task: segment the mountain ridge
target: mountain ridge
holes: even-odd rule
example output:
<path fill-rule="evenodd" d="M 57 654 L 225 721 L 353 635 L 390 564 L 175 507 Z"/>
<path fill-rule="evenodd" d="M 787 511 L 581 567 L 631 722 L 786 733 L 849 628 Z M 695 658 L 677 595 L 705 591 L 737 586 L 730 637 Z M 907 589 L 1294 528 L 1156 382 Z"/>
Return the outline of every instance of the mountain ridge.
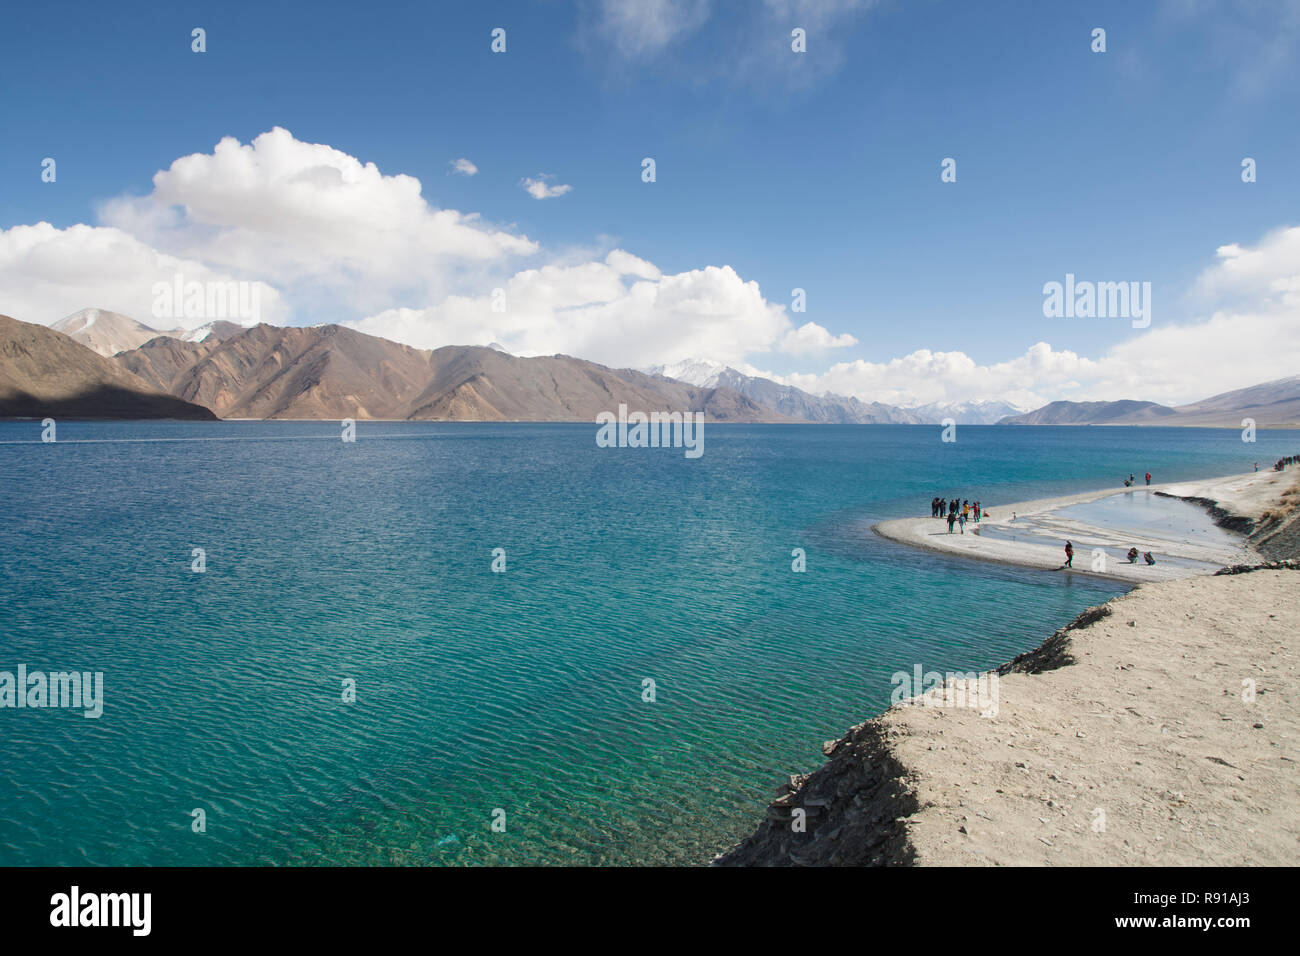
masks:
<path fill-rule="evenodd" d="M 221 320 L 190 331 L 157 332 L 129 317 L 97 309 L 83 309 L 39 333 L 24 333 L 28 342 L 64 356 L 68 369 L 31 361 L 10 369 L 10 395 L 40 396 L 42 375 L 66 398 L 78 373 L 84 376 L 86 389 L 109 388 L 136 395 L 169 396 L 181 401 L 166 414 L 192 415 L 194 405 L 223 418 L 320 420 L 339 418 L 456 421 L 587 421 L 622 404 L 639 411 L 698 412 L 713 422 L 803 422 L 837 424 L 939 424 L 950 418 L 960 424 L 1051 425 L 1172 425 L 1242 427 L 1242 418 L 1253 418 L 1258 428 L 1300 424 L 1300 375 L 1242 388 L 1176 407 L 1129 399 L 1105 402 L 1055 401 L 1025 413 L 1004 402 L 935 403 L 909 408 L 829 393 L 820 396 L 715 362 L 699 359 L 641 369 L 614 369 L 570 355 L 515 357 L 498 344 L 417 349 L 337 324 L 310 326 L 239 325 Z M 119 368 L 126 378 L 118 378 L 57 341 L 69 342 Z M 124 340 L 149 336 L 139 344 L 106 357 L 102 353 Z M 150 403 L 114 400 L 130 418 Z M 55 406 L 96 410 L 84 402 Z"/>
<path fill-rule="evenodd" d="M 778 422 L 794 420 L 724 386 L 705 388 L 651 377 L 633 369 L 616 370 L 571 356 L 517 357 L 491 346 L 447 346 L 433 350 L 417 349 L 338 325 L 291 327 L 259 324 L 221 342 L 179 343 L 161 336 L 116 357 L 119 363 L 155 387 L 207 407 L 223 418 L 520 421 L 594 421 L 597 414 L 625 404 L 632 410 L 699 412 L 709 421 Z"/>

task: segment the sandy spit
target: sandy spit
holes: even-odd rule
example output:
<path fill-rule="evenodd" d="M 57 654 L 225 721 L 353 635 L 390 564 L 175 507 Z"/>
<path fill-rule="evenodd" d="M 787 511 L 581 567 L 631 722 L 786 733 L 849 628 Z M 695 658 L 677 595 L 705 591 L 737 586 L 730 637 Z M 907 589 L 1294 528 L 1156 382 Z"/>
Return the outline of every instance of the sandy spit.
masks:
<path fill-rule="evenodd" d="M 1233 515 L 1249 519 L 1277 500 L 1295 479 L 1294 471 L 1274 472 L 1270 470 L 1201 481 L 1106 489 L 1039 500 L 988 506 L 991 516 L 978 525 L 968 522 L 964 533 L 948 534 L 945 521 L 927 516 L 884 521 L 874 526 L 876 534 L 902 543 L 950 555 L 1049 570 L 1059 569 L 1065 559 L 1062 550 L 1065 539 L 1113 539 L 1103 571 L 1093 572 L 1090 552 L 1082 548 L 1075 554 L 1074 567 L 1061 573 L 1089 575 L 1136 583 L 1184 578 L 1203 572 L 1171 564 L 1128 564 L 1120 559 L 1129 546 L 1217 565 L 1233 564 L 1250 558 L 1244 540 L 1239 548 L 1213 548 L 1191 543 L 1172 545 L 1169 541 L 1149 539 L 1138 532 L 1115 538 L 1114 533 L 1057 516 L 1060 509 L 1120 494 L 1156 494 L 1218 504 Z M 1059 540 L 1051 545 L 994 538 L 985 533 L 992 531 L 1012 532 L 1032 524 L 1038 532 L 1051 531 Z M 1243 531 L 1242 522 L 1224 521 L 1231 528 Z"/>

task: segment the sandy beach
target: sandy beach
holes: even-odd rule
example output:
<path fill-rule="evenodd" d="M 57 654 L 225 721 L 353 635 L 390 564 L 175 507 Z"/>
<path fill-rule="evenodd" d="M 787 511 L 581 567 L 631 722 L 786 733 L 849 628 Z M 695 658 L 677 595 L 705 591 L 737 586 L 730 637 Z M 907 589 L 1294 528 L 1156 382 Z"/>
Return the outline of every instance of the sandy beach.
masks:
<path fill-rule="evenodd" d="M 828 761 L 812 774 L 795 776 L 781 788 L 756 833 L 714 860 L 717 865 L 1294 865 L 1300 861 L 1300 644 L 1300 561 L 1264 561 L 1242 539 L 1248 559 L 1214 574 L 1142 583 L 1131 592 L 1084 613 L 1041 645 L 988 675 L 997 704 L 963 705 L 937 689 L 898 704 L 822 747 Z M 1158 487 L 1165 494 L 1197 500 L 1230 527 L 1295 527 L 1300 510 L 1276 519 L 1280 499 L 1299 477 L 1294 469 Z M 972 535 L 952 545 L 931 540 L 939 519 L 905 519 L 877 529 L 890 538 L 955 554 L 1034 566 L 1048 556 Z M 1048 515 L 1068 505 L 1116 493 L 1104 492 L 991 508 L 998 521 Z"/>
<path fill-rule="evenodd" d="M 1259 515 L 1295 481 L 1295 473 L 1270 470 L 1202 481 L 1113 488 L 1045 499 L 988 506 L 989 516 L 977 524 L 968 521 L 964 533 L 948 533 L 946 521 L 928 516 L 884 521 L 873 527 L 877 534 L 902 543 L 957 556 L 1044 569 L 1061 569 L 1064 541 L 1073 540 L 1076 546 L 1074 565 L 1062 573 L 1094 575 L 1136 583 L 1179 579 L 1206 573 L 1208 566 L 1230 565 L 1248 559 L 1250 553 L 1243 537 L 1239 542 L 1205 543 L 1092 524 L 1060 514 L 1064 509 L 1117 496 L 1153 495 L 1219 503 L 1219 507 L 1236 516 Z M 1126 563 L 1123 555 L 1134 545 L 1140 552 L 1151 551 L 1159 557 L 1156 565 Z M 1080 547 L 1081 540 L 1106 552 L 1104 561 L 1095 562 L 1091 547 Z M 1198 565 L 1168 563 L 1160 559 L 1168 557 Z"/>

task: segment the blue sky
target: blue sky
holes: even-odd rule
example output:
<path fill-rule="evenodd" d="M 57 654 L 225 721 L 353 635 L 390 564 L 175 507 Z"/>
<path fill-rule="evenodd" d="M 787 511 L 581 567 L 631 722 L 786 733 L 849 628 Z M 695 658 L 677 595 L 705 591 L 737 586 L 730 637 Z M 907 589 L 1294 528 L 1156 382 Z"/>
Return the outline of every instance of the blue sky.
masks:
<path fill-rule="evenodd" d="M 757 333 L 754 349 L 717 356 L 815 388 L 899 391 L 881 365 L 919 350 L 959 353 L 981 368 L 1009 361 L 1039 342 L 1098 362 L 1142 336 L 1125 321 L 1045 319 L 1042 286 L 1071 272 L 1083 278 L 1152 282 L 1154 328 L 1202 322 L 1219 306 L 1196 289 L 1222 245 L 1256 248 L 1300 219 L 1300 7 L 1295 3 L 990 3 L 833 0 L 582 2 L 317 4 L 288 9 L 262 4 L 175 3 L 156 9 L 87 4 L 9 5 L 4 13 L 0 229 L 34 224 L 107 226 L 101 204 L 122 196 L 148 197 L 154 173 L 191 154 L 210 154 L 224 136 L 245 144 L 278 126 L 305 144 L 325 144 L 384 174 L 416 176 L 429 206 L 457 210 L 537 244 L 537 253 L 445 269 L 428 286 L 360 277 L 364 295 L 312 297 L 302 271 L 245 275 L 225 258 L 222 274 L 265 281 L 284 292 L 283 322 L 358 321 L 386 309 L 432 308 L 449 295 L 482 296 L 519 269 L 599 260 L 618 247 L 670 274 L 726 265 L 779 310 L 796 286 L 807 290 L 808 313 L 788 316 L 858 342 L 826 351 L 784 351 Z M 1142 369 L 1060 371 L 1079 391 L 1138 385 Z M 1149 370 L 1169 400 L 1200 398 L 1197 378 L 1185 368 Z M 17 293 L 0 310 L 46 324 L 60 317 Z M 1051 374 L 1020 387 L 1000 378 L 989 391 L 1050 399 Z M 519 183 L 541 173 L 572 191 L 538 202 Z M 587 356 L 618 365 L 671 357 L 657 348 L 644 361 L 612 352 Z M 789 29 L 808 29 L 808 53 L 790 52 Z M 462 156 L 476 164 L 476 176 L 454 176 L 447 165 Z M 190 223 L 183 252 L 206 263 L 193 236 L 204 224 Z M 831 365 L 864 362 L 858 376 L 825 377 Z M 1240 161 L 1249 155 L 1258 163 L 1258 182 L 1242 183 Z M 507 53 L 489 51 L 492 28 L 507 29 Z M 40 181 L 42 158 L 57 159 L 57 183 Z M 207 53 L 190 51 L 190 30 L 207 30 Z M 944 157 L 957 159 L 957 182 L 939 181 Z M 641 159 L 656 158 L 657 182 L 641 182 Z M 1090 51 L 1092 28 L 1106 29 L 1107 52 Z M 940 397 L 977 397 L 970 378 Z M 4 284 L 21 283 L 29 261 L 4 274 Z M 167 242 L 153 231 L 139 238 L 168 253 Z"/>

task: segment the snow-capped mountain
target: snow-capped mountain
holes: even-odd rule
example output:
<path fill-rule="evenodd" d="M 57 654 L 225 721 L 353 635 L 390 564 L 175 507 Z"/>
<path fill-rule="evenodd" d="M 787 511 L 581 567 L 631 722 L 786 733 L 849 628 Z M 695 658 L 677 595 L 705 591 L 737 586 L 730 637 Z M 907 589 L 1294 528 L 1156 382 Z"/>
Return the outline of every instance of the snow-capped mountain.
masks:
<path fill-rule="evenodd" d="M 676 380 L 700 387 L 717 387 L 719 378 L 723 373 L 731 372 L 738 377 L 742 374 L 720 363 L 705 359 L 692 359 L 666 365 L 656 366 L 641 370 L 648 374 Z"/>
<path fill-rule="evenodd" d="M 715 361 L 703 358 L 642 369 L 648 374 L 681 381 L 700 387 L 729 387 L 756 402 L 785 415 L 814 422 L 837 424 L 917 424 L 921 421 L 903 409 L 877 402 L 865 403 L 856 398 L 831 394 L 817 396 L 792 386 L 784 385 L 762 377 L 750 376 Z"/>
<path fill-rule="evenodd" d="M 107 357 L 135 349 L 157 336 L 165 336 L 195 343 L 210 340 L 218 343 L 245 331 L 245 327 L 230 321 L 216 320 L 192 330 L 177 329 L 157 330 L 126 315 L 98 308 L 87 308 L 72 314 L 52 324 L 50 328 L 69 336 L 78 342 Z"/>
<path fill-rule="evenodd" d="M 247 327 L 227 320 L 214 320 L 192 330 L 167 333 L 159 333 L 173 336 L 187 342 L 199 343 L 207 341 L 216 342 L 221 342 L 245 331 Z"/>
<path fill-rule="evenodd" d="M 1003 417 L 1021 415 L 1025 410 L 1014 405 L 1003 401 L 969 401 L 953 403 L 932 403 L 909 409 L 928 423 L 937 423 L 951 417 L 957 424 L 997 424 Z"/>
<path fill-rule="evenodd" d="M 134 349 L 160 334 L 179 335 L 179 330 L 164 332 L 156 330 L 125 315 L 103 309 L 87 308 L 72 314 L 52 324 L 51 328 L 68 336 L 103 356 L 110 357 L 119 352 Z"/>

